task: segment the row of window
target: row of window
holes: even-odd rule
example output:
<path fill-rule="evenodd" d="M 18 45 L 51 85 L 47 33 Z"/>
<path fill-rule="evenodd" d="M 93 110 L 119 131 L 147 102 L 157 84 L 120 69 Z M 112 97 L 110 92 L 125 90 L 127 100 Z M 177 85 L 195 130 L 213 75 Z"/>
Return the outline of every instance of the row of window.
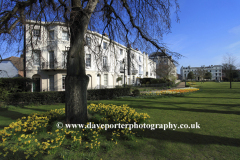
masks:
<path fill-rule="evenodd" d="M 62 31 L 62 40 L 70 41 L 69 40 L 69 36 L 67 31 Z M 40 39 L 41 37 L 40 30 L 33 30 L 33 37 L 39 38 Z M 50 30 L 52 31 L 49 31 L 49 40 L 54 40 L 54 30 Z M 86 41 L 87 45 L 91 46 L 91 38 L 87 36 L 86 37 Z M 103 49 L 107 49 L 107 42 L 103 42 Z M 123 55 L 123 49 L 120 49 L 120 55 Z M 141 63 L 141 58 L 139 55 L 139 60 Z M 132 54 L 132 58 L 134 58 L 134 54 Z M 88 63 L 87 67 L 88 66 L 92 66 L 88 64 L 90 63 Z"/>
<path fill-rule="evenodd" d="M 41 39 L 41 33 L 39 29 L 34 29 L 33 32 L 33 37 L 36 38 Z M 69 41 L 69 35 L 67 31 L 62 31 L 62 40 Z M 50 40 L 54 40 L 55 39 L 54 34 L 54 30 L 52 30 L 48 32 L 48 39 Z"/>
<path fill-rule="evenodd" d="M 91 37 L 86 36 L 86 44 L 89 46 L 91 46 Z M 103 49 L 107 49 L 107 42 L 103 42 Z M 120 49 L 119 51 L 120 55 L 123 55 L 123 49 Z M 141 62 L 141 56 L 139 56 L 139 62 Z M 132 58 L 134 59 L 134 54 L 132 54 Z"/>
<path fill-rule="evenodd" d="M 40 60 L 41 52 L 40 50 L 37 50 L 33 51 L 33 59 L 34 65 L 40 65 Z M 50 68 L 53 67 L 54 63 L 54 51 L 50 51 L 49 54 L 49 62 Z M 86 54 L 86 67 L 91 67 L 91 54 Z M 63 51 L 62 57 L 62 61 L 66 68 L 67 56 L 67 51 Z M 103 56 L 103 67 L 107 67 L 108 65 L 108 60 L 107 56 Z M 143 66 L 139 65 L 139 74 L 142 74 L 142 67 Z M 120 70 L 123 70 L 124 65 L 121 61 L 120 64 Z M 134 69 L 134 65 L 133 63 L 133 67 Z"/>
<path fill-rule="evenodd" d="M 35 37 L 41 39 L 41 34 L 40 29 L 34 29 L 33 32 L 33 37 Z M 62 31 L 62 40 L 70 41 L 69 40 L 69 35 L 67 31 Z M 54 40 L 55 38 L 54 34 L 54 30 L 50 30 L 48 33 L 48 39 L 50 40 Z M 86 41 L 87 45 L 91 46 L 91 37 L 87 36 L 86 37 Z M 107 42 L 103 42 L 103 49 L 107 49 Z M 120 55 L 123 55 L 123 49 L 120 49 Z M 141 61 L 141 57 L 139 55 L 139 61 Z"/>
<path fill-rule="evenodd" d="M 54 75 L 49 75 L 49 87 L 50 91 L 54 91 L 54 84 L 55 86 L 54 81 Z M 66 82 L 65 84 L 66 75 L 62 75 L 62 90 L 65 90 Z M 108 86 L 108 74 L 104 74 L 104 85 L 107 86 Z M 133 76 L 132 81 L 133 85 L 135 82 L 135 76 Z M 123 76 L 122 74 L 121 77 L 122 79 L 121 84 L 123 84 L 124 83 Z"/>
<path fill-rule="evenodd" d="M 216 77 L 217 75 L 221 76 L 221 73 L 217 74 L 218 73 L 215 73 Z M 194 73 L 195 75 L 197 74 L 195 73 Z"/>
<path fill-rule="evenodd" d="M 121 83 L 119 84 L 124 84 L 124 82 L 123 75 L 121 75 L 122 80 L 120 81 Z M 132 80 L 132 84 L 136 83 L 135 82 L 135 76 L 133 76 Z M 127 83 L 127 80 L 125 78 L 125 83 Z M 129 78 L 128 78 L 129 80 L 131 79 Z M 117 81 L 116 80 L 116 82 L 117 82 Z"/>
<path fill-rule="evenodd" d="M 215 70 L 208 70 L 208 72 L 211 72 Z M 185 70 L 184 72 L 191 72 L 189 70 L 187 71 Z M 218 69 L 217 71 L 216 69 L 215 72 L 218 72 Z M 220 70 L 219 70 L 220 73 L 222 71 Z M 193 69 L 192 71 L 194 71 Z M 197 71 L 196 69 L 195 71 Z"/>
<path fill-rule="evenodd" d="M 33 53 L 33 64 L 36 65 L 40 65 L 40 63 L 41 51 L 39 50 L 34 50 Z M 54 51 L 50 51 L 49 54 L 49 61 L 50 65 L 52 64 L 53 66 L 54 62 Z M 91 54 L 86 54 L 86 65 L 87 67 L 91 67 Z M 67 61 L 67 54 L 68 52 L 66 51 L 61 52 L 63 53 L 62 56 L 62 61 L 65 65 Z M 107 57 L 105 57 L 107 56 L 103 57 L 103 65 L 106 65 L 107 63 Z"/>
<path fill-rule="evenodd" d="M 51 87 L 54 86 L 54 76 L 49 76 L 50 84 L 50 89 L 52 92 Z M 66 75 L 62 75 L 62 89 L 65 90 L 65 83 Z M 108 74 L 104 74 L 104 85 L 107 86 L 108 84 Z M 54 90 L 54 87 L 53 88 Z"/>

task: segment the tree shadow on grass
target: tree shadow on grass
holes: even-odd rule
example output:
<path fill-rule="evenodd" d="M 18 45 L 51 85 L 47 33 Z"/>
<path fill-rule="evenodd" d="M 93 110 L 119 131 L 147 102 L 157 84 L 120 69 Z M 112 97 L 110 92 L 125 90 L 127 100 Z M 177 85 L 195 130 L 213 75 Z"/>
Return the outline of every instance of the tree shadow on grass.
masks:
<path fill-rule="evenodd" d="M 25 114 L 18 112 L 10 110 L 2 112 L 0 112 L 0 118 L 1 116 L 4 117 L 9 118 L 14 120 L 18 120 L 16 119 L 23 117 L 27 117 L 28 115 L 29 114 Z"/>
<path fill-rule="evenodd" d="M 240 139 L 235 138 L 231 138 L 218 136 L 207 135 L 203 135 L 196 133 L 185 132 L 170 130 L 157 129 L 152 131 L 150 130 L 141 131 L 139 132 L 142 136 L 146 138 L 151 138 L 156 139 L 161 141 L 165 141 L 189 144 L 192 145 L 204 145 L 215 144 L 228 146 L 232 146 L 239 147 L 240 145 Z"/>
<path fill-rule="evenodd" d="M 22 107 L 22 109 L 34 110 L 35 111 L 46 112 L 50 110 L 45 109 L 47 110 L 43 109 L 31 108 L 26 107 Z"/>
<path fill-rule="evenodd" d="M 6 127 L 9 127 L 9 125 L 0 125 L 0 130 L 3 130 L 5 126 Z"/>
<path fill-rule="evenodd" d="M 140 104 L 137 104 L 134 102 L 130 104 L 131 109 L 132 108 L 147 109 L 151 109 L 168 110 L 186 111 L 194 112 L 198 112 L 213 113 L 229 114 L 233 114 L 240 115 L 240 111 L 230 111 L 222 110 L 204 109 L 188 108 L 176 106 L 176 108 L 170 107 L 161 107 L 162 104 L 172 106 L 175 104 L 180 105 L 188 104 L 198 105 L 211 106 L 218 107 L 219 105 L 223 106 L 228 109 L 230 109 L 234 107 L 240 107 L 236 104 L 218 104 L 200 103 L 195 103 L 177 102 L 161 102 L 159 107 L 152 107 L 151 108 L 151 103 L 155 103 L 154 101 L 150 101 L 146 99 L 147 100 L 142 100 L 137 102 Z M 118 105 L 119 104 L 124 104 L 120 101 L 115 101 L 114 103 Z M 128 101 L 132 102 L 132 100 L 125 100 L 127 99 L 121 101 Z M 107 102 L 106 104 L 108 104 Z M 109 104 L 111 104 L 110 102 Z M 150 106 L 148 106 L 149 104 Z"/>
<path fill-rule="evenodd" d="M 132 108 L 148 109 L 152 109 L 167 110 L 185 111 L 196 112 L 214 113 L 227 114 L 233 114 L 240 115 L 240 111 L 224 111 L 218 110 L 202 109 L 196 109 L 188 108 L 180 107 L 176 108 L 164 107 L 153 107 L 143 106 L 131 105 Z"/>
<path fill-rule="evenodd" d="M 14 121 L 15 121 L 19 118 L 26 117 L 28 116 L 28 114 L 18 113 L 20 112 L 13 111 L 9 110 L 11 111 L 7 110 L 9 111 L 0 112 L 0 117 L 4 117 L 12 119 Z M 0 130 L 4 129 L 4 127 L 8 127 L 10 125 L 5 124 L 7 125 L 0 125 Z"/>
<path fill-rule="evenodd" d="M 190 96 L 192 97 L 189 96 L 184 98 L 203 98 L 216 99 L 220 99 L 218 98 L 223 99 L 239 99 L 239 98 L 225 97 L 194 97 Z"/>

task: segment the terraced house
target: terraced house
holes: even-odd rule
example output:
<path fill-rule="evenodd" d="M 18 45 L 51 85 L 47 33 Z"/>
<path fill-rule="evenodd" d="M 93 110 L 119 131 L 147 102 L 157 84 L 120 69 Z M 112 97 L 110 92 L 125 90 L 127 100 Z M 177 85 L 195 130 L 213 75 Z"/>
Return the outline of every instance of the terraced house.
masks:
<path fill-rule="evenodd" d="M 132 48 L 131 46 L 124 46 L 114 41 L 110 41 L 107 34 L 101 34 L 91 31 L 87 31 L 85 38 L 86 42 L 85 49 L 85 55 L 86 73 L 90 78 L 88 89 L 108 88 L 123 84 L 124 80 L 124 71 L 125 73 L 125 82 L 129 85 L 138 84 L 138 78 L 142 78 L 146 77 L 151 78 L 156 78 L 156 63 L 148 58 L 148 54 Z M 64 23 L 56 22 L 51 23 L 45 22 L 38 23 L 29 20 L 25 26 L 25 34 L 24 43 L 25 47 L 24 51 L 25 65 L 25 76 L 36 80 L 33 84 L 32 91 L 65 91 L 65 84 L 67 56 L 70 46 L 70 38 L 68 29 Z"/>
<path fill-rule="evenodd" d="M 222 80 L 222 65 L 212 65 L 206 66 L 204 65 L 200 67 L 193 67 L 187 66 L 189 67 L 184 67 L 182 66 L 180 70 L 182 78 L 182 80 L 185 80 L 187 78 L 188 74 L 188 73 L 192 71 L 193 72 L 195 76 L 195 80 L 200 80 L 204 79 L 204 75 L 206 72 L 210 72 L 212 76 L 211 80 L 215 80 L 218 81 Z"/>

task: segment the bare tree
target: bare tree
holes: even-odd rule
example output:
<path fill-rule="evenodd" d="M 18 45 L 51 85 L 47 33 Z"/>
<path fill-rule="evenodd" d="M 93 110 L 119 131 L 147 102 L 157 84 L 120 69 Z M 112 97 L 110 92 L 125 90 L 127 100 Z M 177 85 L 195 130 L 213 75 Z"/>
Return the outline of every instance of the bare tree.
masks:
<path fill-rule="evenodd" d="M 156 72 L 157 76 L 159 76 L 161 78 L 169 79 L 170 73 L 172 69 L 172 66 L 169 64 L 162 62 L 163 63 L 158 63 L 157 65 Z"/>
<path fill-rule="evenodd" d="M 56 21 L 63 22 L 69 27 L 70 39 L 70 49 L 67 58 L 66 95 L 66 105 L 65 109 L 66 113 L 66 119 L 68 123 L 87 123 L 87 95 L 86 95 L 89 78 L 85 72 L 85 57 L 84 46 L 86 43 L 84 37 L 88 29 L 102 33 L 108 32 L 109 38 L 115 41 L 122 41 L 126 43 L 125 45 L 130 44 L 137 46 L 141 50 L 149 51 L 154 48 L 160 51 L 164 48 L 164 43 L 160 43 L 155 39 L 160 39 L 164 33 L 169 33 L 171 26 L 170 11 L 173 5 L 175 5 L 177 14 L 179 7 L 177 0 L 172 0 L 173 2 L 162 0 L 78 0 L 38 0 L 16 0 L 12 1 L 4 1 L 3 6 L 0 12 L 0 35 L 1 40 L 7 40 L 8 44 L 11 45 L 13 41 L 20 43 L 23 36 L 23 29 L 27 19 L 35 20 L 36 24 L 41 21 L 50 22 Z M 168 50 L 168 55 L 177 58 L 181 57 L 181 55 L 175 52 Z"/>
<path fill-rule="evenodd" d="M 233 75 L 233 71 L 236 70 L 236 59 L 237 61 L 236 57 L 229 53 L 227 53 L 223 58 L 222 69 L 223 73 L 225 76 L 226 77 L 229 79 L 230 83 L 230 90 L 232 87 Z"/>
<path fill-rule="evenodd" d="M 164 52 L 155 52 L 150 55 L 150 58 L 154 61 L 156 62 L 156 67 L 155 71 L 156 75 L 160 77 L 160 78 L 171 79 L 173 81 L 175 81 L 176 77 L 176 75 L 175 76 L 172 74 L 176 74 L 174 69 L 175 69 L 175 66 L 178 65 L 178 62 L 172 59 L 172 57 L 167 55 L 166 52 L 168 50 L 164 49 Z"/>
<path fill-rule="evenodd" d="M 207 71 L 202 68 L 197 68 L 196 74 L 199 78 L 199 80 L 203 80 L 204 77 L 206 73 L 206 72 Z"/>

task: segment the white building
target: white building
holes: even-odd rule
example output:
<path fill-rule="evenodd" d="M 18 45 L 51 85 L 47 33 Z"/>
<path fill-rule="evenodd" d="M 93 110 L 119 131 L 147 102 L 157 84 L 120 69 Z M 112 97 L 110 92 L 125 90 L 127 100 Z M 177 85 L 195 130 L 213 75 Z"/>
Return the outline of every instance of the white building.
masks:
<path fill-rule="evenodd" d="M 214 65 L 204 66 L 204 65 L 200 67 L 193 67 L 187 66 L 189 67 L 184 67 L 182 66 L 180 70 L 182 78 L 182 80 L 185 80 L 188 75 L 188 73 L 192 71 L 193 72 L 195 76 L 195 80 L 201 80 L 201 77 L 197 74 L 199 74 L 199 70 L 202 71 L 206 72 L 210 72 L 212 75 L 212 79 L 210 80 L 218 80 L 216 81 L 222 80 L 222 66 L 220 65 Z"/>
<path fill-rule="evenodd" d="M 25 57 L 26 77 L 37 80 L 33 83 L 33 87 L 32 91 L 65 91 L 65 84 L 67 56 L 70 44 L 69 32 L 64 23 L 55 22 L 53 23 L 42 22 L 37 25 L 35 21 L 28 21 L 25 27 Z M 87 30 L 85 51 L 86 73 L 90 78 L 89 80 L 88 89 L 108 88 L 123 84 L 124 68 L 123 59 L 125 59 L 125 82 L 131 85 L 137 83 L 137 78 L 143 78 L 147 77 L 152 78 L 156 78 L 156 74 L 154 72 L 156 65 L 156 63 L 149 59 L 148 55 L 130 47 L 125 46 L 113 41 L 110 45 L 110 40 L 106 34 L 102 35 L 98 33 Z M 117 77 L 121 77 L 122 81 L 116 81 Z M 30 42 L 32 37 L 33 43 Z"/>
<path fill-rule="evenodd" d="M 159 78 L 164 78 L 161 76 L 166 76 L 172 81 L 176 80 L 178 76 L 177 75 L 177 69 L 175 65 L 171 56 L 167 56 L 166 51 L 162 52 L 155 52 L 150 55 L 150 59 L 152 59 L 155 63 L 156 61 L 156 76 L 159 80 Z"/>

